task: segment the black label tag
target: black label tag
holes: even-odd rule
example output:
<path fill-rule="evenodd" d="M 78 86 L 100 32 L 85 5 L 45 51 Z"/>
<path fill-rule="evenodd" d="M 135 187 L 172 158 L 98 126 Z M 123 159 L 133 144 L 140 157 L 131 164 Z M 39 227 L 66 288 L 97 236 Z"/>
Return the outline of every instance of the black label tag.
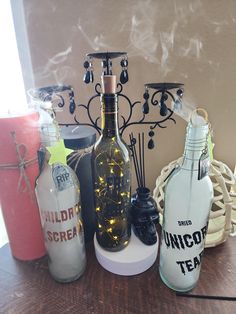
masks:
<path fill-rule="evenodd" d="M 198 171 L 198 180 L 200 180 L 209 174 L 210 161 L 209 156 L 207 148 L 201 155 L 199 160 Z"/>

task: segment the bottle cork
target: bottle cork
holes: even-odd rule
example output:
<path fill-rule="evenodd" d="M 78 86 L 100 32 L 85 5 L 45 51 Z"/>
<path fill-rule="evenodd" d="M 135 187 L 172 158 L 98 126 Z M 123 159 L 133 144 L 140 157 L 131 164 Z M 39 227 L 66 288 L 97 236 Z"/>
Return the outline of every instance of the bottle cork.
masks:
<path fill-rule="evenodd" d="M 105 94 L 115 94 L 116 92 L 116 76 L 114 75 L 104 75 L 106 76 L 101 76 L 102 93 Z"/>

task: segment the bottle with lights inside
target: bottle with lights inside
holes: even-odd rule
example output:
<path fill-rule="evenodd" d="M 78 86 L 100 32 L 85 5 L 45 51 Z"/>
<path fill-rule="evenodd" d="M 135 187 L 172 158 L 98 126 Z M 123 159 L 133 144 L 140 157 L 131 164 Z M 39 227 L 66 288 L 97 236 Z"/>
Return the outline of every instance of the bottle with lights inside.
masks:
<path fill-rule="evenodd" d="M 131 233 L 131 228 L 129 219 L 130 201 L 130 196 L 131 174 L 130 168 L 131 164 L 129 149 L 120 136 L 118 125 L 118 109 L 116 89 L 116 76 L 112 75 L 104 75 L 102 78 L 102 92 L 101 97 L 102 133 L 95 145 L 92 154 L 92 161 L 95 197 L 95 208 L 97 221 L 96 234 L 97 241 L 102 248 L 108 251 L 119 251 L 123 249 L 128 245 Z"/>
<path fill-rule="evenodd" d="M 162 231 L 162 239 L 160 251 L 160 263 L 159 267 L 160 275 L 164 283 L 169 287 L 174 290 L 182 292 L 191 290 L 196 284 L 199 277 L 205 239 L 207 233 L 208 219 L 213 199 L 213 186 L 208 174 L 210 163 L 208 151 L 208 146 L 209 126 L 207 122 L 207 114 L 205 110 L 198 108 L 197 113 L 204 112 L 205 117 L 193 114 L 187 128 L 185 148 L 182 165 L 177 166 L 169 176 L 165 189 L 164 208 L 164 213 Z"/>

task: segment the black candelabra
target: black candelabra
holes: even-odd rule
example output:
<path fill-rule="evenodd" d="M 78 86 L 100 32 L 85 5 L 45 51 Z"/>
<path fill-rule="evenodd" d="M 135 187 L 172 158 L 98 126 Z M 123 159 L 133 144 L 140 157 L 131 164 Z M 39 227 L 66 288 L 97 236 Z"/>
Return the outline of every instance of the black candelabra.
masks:
<path fill-rule="evenodd" d="M 167 128 L 163 123 L 170 120 L 176 123 L 175 119 L 172 116 L 174 112 L 173 110 L 179 110 L 182 106 L 182 97 L 184 92 L 183 87 L 184 84 L 180 83 L 146 83 L 145 86 L 145 91 L 143 95 L 144 101 L 142 108 L 142 110 L 144 117 L 149 113 L 149 109 L 150 105 L 154 106 L 159 107 L 159 113 L 162 118 L 157 121 L 148 121 L 140 120 L 141 124 L 149 124 L 150 128 L 149 135 L 150 139 L 148 143 L 148 148 L 153 150 L 154 146 L 153 136 L 155 135 L 154 130 L 157 126 L 161 128 Z M 169 108 L 167 104 L 170 100 L 173 105 L 172 109 Z M 150 98 L 150 90 L 154 90 L 153 94 L 152 94 Z"/>
<path fill-rule="evenodd" d="M 154 134 L 155 127 L 166 128 L 165 122 L 169 120 L 176 123 L 175 119 L 173 117 L 174 110 L 179 108 L 182 106 L 181 99 L 183 95 L 183 84 L 179 83 L 149 83 L 145 84 L 145 90 L 143 96 L 144 101 L 143 104 L 139 101 L 132 102 L 128 96 L 123 93 L 123 85 L 127 83 L 129 79 L 128 70 L 128 57 L 126 52 L 101 52 L 97 53 L 90 53 L 86 55 L 86 58 L 83 64 L 85 71 L 83 81 L 87 84 L 94 83 L 94 59 L 98 59 L 101 60 L 102 75 L 113 75 L 113 59 L 120 58 L 121 73 L 120 74 L 120 81 L 117 85 L 117 92 L 118 98 L 122 98 L 128 105 L 127 116 L 121 115 L 121 122 L 119 126 L 121 136 L 127 128 L 134 125 L 148 125 L 150 130 L 149 130 L 148 134 L 150 138 L 148 142 L 148 149 L 154 149 Z M 94 88 L 96 93 L 89 99 L 87 104 L 75 104 L 74 97 L 74 92 L 72 86 L 52 86 L 39 89 L 38 90 L 42 100 L 43 96 L 45 100 L 49 101 L 56 96 L 57 102 L 54 98 L 54 106 L 56 105 L 61 108 L 65 105 L 64 93 L 67 92 L 69 99 L 69 111 L 72 116 L 73 114 L 74 123 L 66 124 L 61 123 L 60 125 L 86 125 L 95 128 L 98 133 L 101 134 L 100 120 L 100 116 L 94 118 L 91 111 L 93 101 L 101 96 L 101 83 L 96 83 Z M 87 111 L 88 122 L 81 121 L 77 118 L 76 111 L 76 106 L 78 110 L 83 109 Z M 151 106 L 157 107 L 159 111 L 158 118 L 150 119 L 149 116 Z M 138 107 L 141 109 L 142 117 L 134 121 L 133 114 Z"/>
<path fill-rule="evenodd" d="M 127 83 L 129 79 L 128 70 L 128 57 L 126 52 L 101 52 L 97 53 L 93 53 L 87 54 L 84 63 L 85 72 L 84 77 L 84 82 L 87 84 L 94 82 L 94 59 L 101 59 L 102 75 L 113 75 L 113 59 L 120 58 L 121 73 L 120 74 L 120 81 L 117 85 L 117 94 L 119 98 L 123 98 L 126 102 L 128 106 L 128 112 L 127 116 L 121 115 L 121 122 L 119 126 L 121 136 L 127 128 L 133 125 L 149 125 L 150 130 L 149 133 L 150 139 L 148 143 L 148 148 L 153 150 L 154 146 L 153 136 L 154 137 L 154 131 L 155 127 L 166 128 L 165 121 L 170 120 L 175 123 L 175 120 L 172 116 L 174 111 L 168 107 L 167 103 L 170 99 L 174 104 L 174 108 L 181 105 L 181 99 L 183 95 L 183 84 L 179 83 L 153 83 L 145 84 L 145 91 L 143 95 L 144 101 L 142 108 L 142 117 L 137 120 L 132 119 L 134 111 L 141 103 L 140 101 L 132 102 L 128 96 L 123 93 L 123 85 Z M 85 123 L 96 129 L 99 134 L 101 133 L 101 129 L 98 124 L 100 117 L 92 118 L 91 109 L 91 104 L 95 98 L 100 97 L 101 91 L 101 84 L 97 83 L 95 86 L 95 94 L 88 101 L 87 105 L 79 104 L 78 107 L 84 108 L 87 112 L 89 123 Z M 160 118 L 151 120 L 148 117 L 151 105 L 159 108 Z M 74 121 L 81 126 L 86 124 L 80 121 L 79 121 L 75 114 Z M 151 90 L 154 90 L 151 96 Z"/>

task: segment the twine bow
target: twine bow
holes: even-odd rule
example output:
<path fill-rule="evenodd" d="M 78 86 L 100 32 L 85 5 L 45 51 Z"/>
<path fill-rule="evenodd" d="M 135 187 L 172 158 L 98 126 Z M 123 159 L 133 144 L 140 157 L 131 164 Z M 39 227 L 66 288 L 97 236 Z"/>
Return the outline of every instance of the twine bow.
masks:
<path fill-rule="evenodd" d="M 77 150 L 76 152 L 72 153 L 68 159 L 68 165 L 71 166 L 72 166 L 72 165 L 76 160 L 76 162 L 73 168 L 76 173 L 78 166 L 81 159 L 88 154 L 92 153 L 93 145 L 89 147 L 84 149 Z"/>
<path fill-rule="evenodd" d="M 28 190 L 29 195 L 32 201 L 35 201 L 35 196 L 32 189 L 29 178 L 27 175 L 26 170 L 27 167 L 37 162 L 37 157 L 28 160 L 24 160 L 27 154 L 27 147 L 23 144 L 17 144 L 16 140 L 16 136 L 15 132 L 11 132 L 11 135 L 13 139 L 14 145 L 15 143 L 16 154 L 18 158 L 19 163 L 13 164 L 8 163 L 4 164 L 0 164 L 0 169 L 6 170 L 13 169 L 19 169 L 20 171 L 20 175 L 17 186 L 17 191 L 20 192 L 24 192 Z M 23 187 L 23 182 L 25 183 L 25 187 Z"/>

